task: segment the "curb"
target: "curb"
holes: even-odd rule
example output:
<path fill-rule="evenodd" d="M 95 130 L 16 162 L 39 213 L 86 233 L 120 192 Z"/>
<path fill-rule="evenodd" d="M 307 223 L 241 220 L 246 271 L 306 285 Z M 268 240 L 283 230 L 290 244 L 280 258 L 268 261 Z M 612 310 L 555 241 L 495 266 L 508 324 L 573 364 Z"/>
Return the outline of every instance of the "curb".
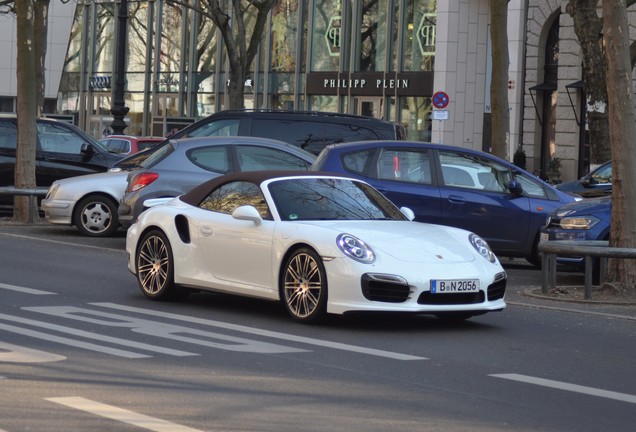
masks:
<path fill-rule="evenodd" d="M 541 294 L 541 288 L 535 288 L 533 289 L 527 289 L 519 292 L 522 295 L 531 298 L 546 300 L 565 303 L 585 304 L 594 305 L 627 306 L 625 307 L 636 306 L 636 301 L 609 301 L 588 299 L 564 298 Z M 570 287 L 562 287 L 566 289 Z"/>

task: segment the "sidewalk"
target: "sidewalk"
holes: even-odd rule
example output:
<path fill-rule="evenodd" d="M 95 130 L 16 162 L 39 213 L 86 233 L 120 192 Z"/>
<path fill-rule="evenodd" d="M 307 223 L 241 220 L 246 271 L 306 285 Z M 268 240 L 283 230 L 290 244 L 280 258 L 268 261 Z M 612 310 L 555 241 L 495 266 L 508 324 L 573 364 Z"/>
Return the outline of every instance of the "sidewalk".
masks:
<path fill-rule="evenodd" d="M 529 265 L 523 260 L 502 258 L 501 261 L 508 274 L 508 286 L 506 294 L 506 300 L 509 305 L 557 310 L 568 312 L 607 316 L 623 319 L 636 320 L 636 300 L 616 298 L 602 294 L 597 287 L 593 287 L 592 298 L 586 301 L 583 294 L 584 276 L 578 273 L 558 272 L 557 277 L 557 283 L 556 288 L 552 290 L 546 295 L 541 292 L 541 271 Z"/>

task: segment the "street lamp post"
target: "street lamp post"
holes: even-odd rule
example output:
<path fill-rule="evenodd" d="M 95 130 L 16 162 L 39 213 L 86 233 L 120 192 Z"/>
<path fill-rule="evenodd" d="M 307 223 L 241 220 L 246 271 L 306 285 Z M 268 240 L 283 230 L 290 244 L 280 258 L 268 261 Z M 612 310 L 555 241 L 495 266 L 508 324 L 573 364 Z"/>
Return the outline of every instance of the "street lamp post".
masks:
<path fill-rule="evenodd" d="M 125 62 L 127 39 L 128 0 L 120 0 L 118 16 L 118 33 L 116 49 L 115 80 L 115 88 L 113 94 L 113 103 L 111 109 L 111 113 L 114 117 L 111 126 L 114 135 L 123 135 L 123 131 L 127 126 L 124 119 L 129 110 L 125 105 L 124 95 L 125 87 Z"/>

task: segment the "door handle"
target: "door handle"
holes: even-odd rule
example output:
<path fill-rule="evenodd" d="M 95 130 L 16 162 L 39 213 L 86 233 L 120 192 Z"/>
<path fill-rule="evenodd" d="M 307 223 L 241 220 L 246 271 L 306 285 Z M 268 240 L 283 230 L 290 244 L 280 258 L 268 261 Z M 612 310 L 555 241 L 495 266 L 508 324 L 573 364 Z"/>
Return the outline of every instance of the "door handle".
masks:
<path fill-rule="evenodd" d="M 464 197 L 457 195 L 449 195 L 448 197 L 448 201 L 452 203 L 459 204 L 464 204 L 466 201 Z"/>
<path fill-rule="evenodd" d="M 205 227 L 205 226 L 200 228 L 200 231 L 202 235 L 208 237 L 212 235 L 213 234 L 213 230 L 209 227 Z"/>

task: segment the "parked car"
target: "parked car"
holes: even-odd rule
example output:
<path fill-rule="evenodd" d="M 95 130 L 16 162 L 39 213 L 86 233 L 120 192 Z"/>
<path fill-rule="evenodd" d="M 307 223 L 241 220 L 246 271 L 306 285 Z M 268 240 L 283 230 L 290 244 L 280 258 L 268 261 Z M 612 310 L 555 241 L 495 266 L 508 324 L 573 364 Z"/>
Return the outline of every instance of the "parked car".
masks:
<path fill-rule="evenodd" d="M 80 233 L 87 236 L 101 237 L 113 235 L 120 226 L 117 211 L 118 204 L 123 196 L 127 183 L 128 172 L 133 169 L 138 168 L 140 163 L 152 154 L 152 150 L 139 152 L 117 162 L 108 172 L 91 174 L 56 180 L 50 187 L 46 196 L 42 201 L 41 208 L 47 221 L 53 224 L 76 226 Z"/>
<path fill-rule="evenodd" d="M 556 185 L 556 188 L 562 191 L 575 194 L 585 198 L 604 196 L 612 193 L 612 164 L 610 160 L 595 169 L 586 175 L 575 181 L 562 183 Z"/>
<path fill-rule="evenodd" d="M 123 155 L 130 155 L 153 147 L 166 140 L 164 137 L 153 137 L 155 136 L 140 137 L 124 135 L 111 135 L 103 137 L 99 140 L 110 152 Z"/>
<path fill-rule="evenodd" d="M 319 153 L 326 145 L 336 143 L 366 140 L 401 140 L 406 139 L 406 133 L 402 125 L 374 118 L 347 114 L 303 111 L 265 110 L 228 110 L 215 113 L 186 127 L 175 134 L 170 138 L 177 138 L 211 136 L 252 136 L 273 139 L 289 143 L 315 154 Z"/>
<path fill-rule="evenodd" d="M 550 212 L 564 204 L 575 201 L 575 197 L 557 190 L 538 178 L 508 162 L 487 153 L 465 148 L 418 142 L 394 141 L 376 141 L 370 142 L 349 143 L 326 146 L 310 170 L 343 173 L 366 181 L 383 193 L 398 206 L 406 206 L 413 210 L 418 221 L 454 226 L 474 232 L 485 239 L 497 254 L 502 256 L 523 257 L 535 265 L 541 265 L 537 249 L 540 229 Z"/>
<path fill-rule="evenodd" d="M 506 273 L 486 242 L 473 233 L 456 228 L 413 222 L 411 210 L 398 208 L 368 184 L 354 179 L 303 172 L 262 172 L 236 173 L 215 178 L 176 198 L 149 208 L 127 232 L 128 269 L 135 275 L 143 295 L 152 299 L 169 299 L 186 296 L 188 288 L 217 291 L 283 302 L 292 319 L 302 322 L 315 322 L 327 313 L 340 314 L 355 311 L 382 311 L 435 314 L 441 318 L 462 319 L 492 311 L 499 311 L 505 308 Z"/>
<path fill-rule="evenodd" d="M 602 197 L 591 198 L 562 206 L 552 212 L 547 220 L 546 224 L 541 230 L 541 240 L 569 240 L 573 241 L 590 240 L 609 240 L 611 217 L 611 195 Z M 557 264 L 568 269 L 584 271 L 585 267 L 584 257 L 557 257 Z M 593 273 L 594 278 L 597 282 L 599 273 L 596 269 Z"/>
<path fill-rule="evenodd" d="M 314 155 L 288 143 L 258 137 L 201 137 L 203 138 L 172 139 L 140 164 L 140 169 L 129 173 L 126 190 L 118 208 L 119 222 L 125 227 L 129 227 L 144 209 L 144 201 L 151 198 L 174 197 L 183 194 L 199 184 L 216 176 L 237 171 L 251 171 L 277 169 L 307 170 L 315 159 Z"/>
<path fill-rule="evenodd" d="M 36 121 L 38 137 L 36 144 L 36 158 L 35 173 L 37 186 L 50 186 L 55 180 L 80 175 L 106 171 L 123 157 L 111 153 L 98 141 L 80 129 L 69 123 L 47 118 L 38 118 Z M 0 114 L 0 186 L 14 185 L 15 173 L 17 134 L 17 119 L 15 115 L 9 114 Z M 13 197 L 0 197 L 0 206 L 13 206 Z"/>

